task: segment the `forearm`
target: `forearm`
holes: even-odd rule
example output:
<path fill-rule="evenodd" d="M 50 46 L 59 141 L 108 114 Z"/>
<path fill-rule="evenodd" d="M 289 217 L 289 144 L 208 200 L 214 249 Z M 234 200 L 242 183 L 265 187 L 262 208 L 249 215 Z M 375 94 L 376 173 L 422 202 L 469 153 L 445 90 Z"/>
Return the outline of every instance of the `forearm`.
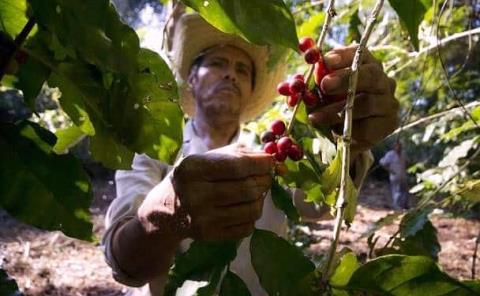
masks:
<path fill-rule="evenodd" d="M 176 196 L 168 176 L 163 181 L 153 188 L 146 197 L 138 209 L 137 214 L 122 225 L 114 233 L 112 239 L 112 254 L 121 271 L 136 281 L 144 283 L 153 278 L 167 273 L 172 262 L 176 251 L 180 243 L 186 236 L 186 228 L 188 228 L 188 222 L 181 218 L 186 218 L 178 208 Z"/>
<path fill-rule="evenodd" d="M 112 254 L 121 272 L 143 284 L 153 278 L 167 273 L 173 260 L 176 251 L 181 241 L 180 237 L 168 233 L 149 233 L 137 217 L 133 217 L 117 229 L 114 234 L 112 240 Z"/>

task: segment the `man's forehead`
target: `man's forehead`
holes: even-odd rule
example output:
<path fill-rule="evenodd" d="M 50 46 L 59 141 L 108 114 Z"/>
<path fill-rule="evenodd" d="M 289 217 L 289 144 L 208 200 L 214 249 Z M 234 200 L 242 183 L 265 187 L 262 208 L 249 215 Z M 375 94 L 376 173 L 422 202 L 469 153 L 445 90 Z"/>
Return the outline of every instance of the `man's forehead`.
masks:
<path fill-rule="evenodd" d="M 249 65 L 253 65 L 253 60 L 249 54 L 244 50 L 238 47 L 231 45 L 218 45 L 211 47 L 204 51 L 201 55 L 202 55 L 207 58 L 208 57 L 232 57 L 232 55 L 234 55 L 239 58 L 245 62 L 248 62 Z"/>

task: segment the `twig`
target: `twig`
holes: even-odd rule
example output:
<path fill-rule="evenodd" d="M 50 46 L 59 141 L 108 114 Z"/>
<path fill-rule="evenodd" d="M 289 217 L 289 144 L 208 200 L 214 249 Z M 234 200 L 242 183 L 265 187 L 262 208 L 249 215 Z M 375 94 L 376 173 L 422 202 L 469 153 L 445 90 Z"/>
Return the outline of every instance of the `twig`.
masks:
<path fill-rule="evenodd" d="M 388 136 L 390 137 L 397 134 L 403 130 L 403 131 L 414 127 L 421 124 L 435 119 L 441 117 L 448 115 L 462 115 L 463 113 L 457 114 L 463 110 L 463 108 L 461 107 L 456 107 L 451 109 L 437 113 L 427 117 L 424 117 L 420 119 L 410 123 L 396 130 L 390 135 Z M 471 103 L 464 106 L 464 107 L 469 109 L 472 108 L 476 107 L 480 105 L 480 101 L 476 101 Z"/>
<path fill-rule="evenodd" d="M 472 271 L 472 277 L 471 275 L 472 280 L 475 280 L 476 272 L 476 262 L 478 249 L 480 242 L 480 231 L 476 239 L 474 251 L 472 259 L 472 268 L 471 273 Z"/>
<path fill-rule="evenodd" d="M 337 212 L 332 243 L 328 254 L 325 272 L 322 276 L 323 280 L 325 280 L 331 265 L 337 247 L 345 210 L 346 206 L 346 199 L 347 189 L 350 167 L 350 146 L 352 130 L 352 123 L 353 107 L 358 78 L 358 68 L 361 63 L 362 54 L 365 48 L 384 2 L 384 0 L 378 0 L 372 12 L 368 23 L 359 45 L 357 49 L 352 63 L 346 107 L 346 111 L 344 123 L 344 128 L 342 140 L 342 170 L 339 196 L 336 205 Z"/>
<path fill-rule="evenodd" d="M 31 17 L 26 24 L 20 33 L 15 39 L 14 42 L 14 47 L 12 50 L 4 60 L 4 64 L 0 66 L 0 82 L 5 74 L 5 72 L 7 67 L 10 61 L 21 47 L 24 42 L 33 28 L 35 24 L 35 20 Z"/>
<path fill-rule="evenodd" d="M 416 58 L 424 54 L 428 54 L 432 51 L 452 41 L 463 38 L 472 36 L 480 33 L 480 27 L 474 29 L 454 34 L 450 36 L 440 40 L 434 44 L 422 49 L 418 52 L 414 52 L 408 53 L 407 57 L 410 59 L 401 67 L 393 72 L 392 71 L 392 76 L 394 76 L 410 65 L 414 62 Z M 388 70 L 396 65 L 392 63 L 389 67 Z M 398 62 L 402 62 L 399 59 Z"/>
<path fill-rule="evenodd" d="M 326 19 L 325 19 L 320 36 L 317 42 L 317 47 L 321 49 L 328 31 L 330 28 L 331 22 L 333 18 L 336 14 L 335 9 L 334 11 L 335 0 L 329 0 L 327 11 Z"/>
<path fill-rule="evenodd" d="M 327 11 L 327 16 L 324 22 L 320 36 L 317 42 L 317 46 L 320 50 L 322 48 L 325 38 L 331 24 L 331 22 L 336 13 L 334 9 L 335 0 L 329 0 Z M 296 115 L 300 106 L 301 102 L 295 106 L 292 116 L 287 128 L 286 134 L 289 135 L 292 131 Z M 306 75 L 305 80 L 308 84 L 313 74 L 314 69 L 314 65 L 311 65 Z M 317 3 L 321 4 L 322 2 Z M 322 58 L 323 60 L 323 55 Z"/>

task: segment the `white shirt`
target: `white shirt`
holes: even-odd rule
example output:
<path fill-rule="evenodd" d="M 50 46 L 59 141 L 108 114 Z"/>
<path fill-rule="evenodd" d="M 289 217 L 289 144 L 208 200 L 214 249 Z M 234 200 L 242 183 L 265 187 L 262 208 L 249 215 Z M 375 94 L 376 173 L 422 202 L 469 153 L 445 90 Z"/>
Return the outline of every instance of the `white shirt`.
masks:
<path fill-rule="evenodd" d="M 395 150 L 389 150 L 379 162 L 383 166 L 389 171 L 390 177 L 389 175 L 391 181 L 395 181 L 402 180 L 406 179 L 406 157 L 404 152 L 402 151 L 400 156 Z"/>

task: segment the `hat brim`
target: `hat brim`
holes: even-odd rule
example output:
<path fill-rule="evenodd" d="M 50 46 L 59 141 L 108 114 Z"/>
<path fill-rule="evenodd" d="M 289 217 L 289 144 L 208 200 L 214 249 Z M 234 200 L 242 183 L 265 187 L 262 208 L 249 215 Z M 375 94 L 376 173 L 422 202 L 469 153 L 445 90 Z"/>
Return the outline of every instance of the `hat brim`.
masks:
<path fill-rule="evenodd" d="M 179 85 L 180 97 L 180 104 L 185 113 L 192 117 L 195 113 L 195 104 L 190 90 L 187 83 L 188 76 L 192 65 L 195 59 L 203 52 L 209 48 L 220 45 L 228 45 L 236 47 L 244 51 L 251 57 L 256 71 L 255 76 L 256 80 L 252 95 L 244 104 L 240 115 L 240 123 L 254 119 L 268 108 L 276 96 L 276 86 L 283 78 L 285 71 L 285 65 L 281 63 L 273 67 L 268 67 L 267 63 L 269 60 L 271 49 L 269 46 L 260 46 L 249 43 L 235 35 L 223 33 L 208 23 L 197 14 L 185 14 L 179 19 L 175 29 L 172 45 L 172 66 Z"/>

